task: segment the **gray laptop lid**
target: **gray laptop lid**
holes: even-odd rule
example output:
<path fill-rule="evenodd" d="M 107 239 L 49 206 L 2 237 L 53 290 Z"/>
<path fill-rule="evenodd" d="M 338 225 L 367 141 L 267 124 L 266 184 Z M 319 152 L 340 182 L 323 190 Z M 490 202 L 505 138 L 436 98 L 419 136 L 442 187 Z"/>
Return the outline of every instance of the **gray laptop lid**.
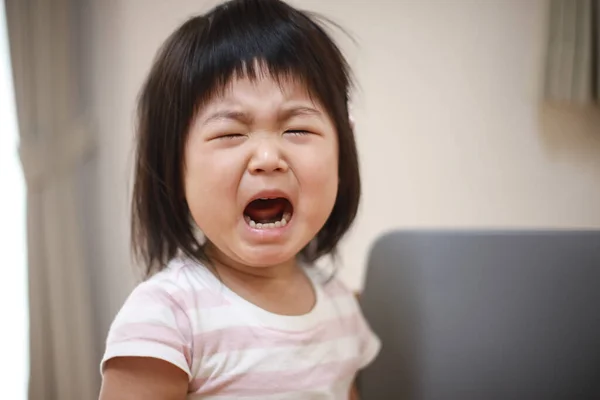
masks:
<path fill-rule="evenodd" d="M 515 400 L 548 399 L 600 399 L 600 232 L 463 232 L 405 231 L 387 234 L 376 242 L 370 255 L 365 286 L 361 301 L 366 317 L 383 342 L 383 348 L 377 360 L 360 375 L 362 399 L 482 400 L 499 399 Z"/>

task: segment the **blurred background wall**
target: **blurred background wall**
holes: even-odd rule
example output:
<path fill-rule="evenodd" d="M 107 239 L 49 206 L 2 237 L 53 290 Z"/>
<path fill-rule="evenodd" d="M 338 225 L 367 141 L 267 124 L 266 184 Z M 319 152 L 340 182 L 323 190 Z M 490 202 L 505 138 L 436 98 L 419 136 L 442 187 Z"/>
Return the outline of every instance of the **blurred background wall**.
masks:
<path fill-rule="evenodd" d="M 548 0 L 497 0 L 347 1 L 295 0 L 296 6 L 320 12 L 344 26 L 357 42 L 334 30 L 355 70 L 358 84 L 354 106 L 364 185 L 364 197 L 360 217 L 341 249 L 340 275 L 354 288 L 361 289 L 367 252 L 376 235 L 395 227 L 468 227 L 569 228 L 600 227 L 600 114 L 591 108 L 544 104 L 540 101 L 547 36 Z M 203 11 L 218 2 L 193 0 L 165 1 L 132 0 L 88 1 L 81 9 L 82 45 L 86 55 L 81 78 L 83 98 L 94 122 L 99 144 L 97 158 L 90 163 L 86 225 L 96 249 L 88 261 L 94 270 L 95 296 L 100 337 L 104 332 L 135 281 L 129 254 L 129 195 L 136 96 L 159 44 L 187 17 Z"/>

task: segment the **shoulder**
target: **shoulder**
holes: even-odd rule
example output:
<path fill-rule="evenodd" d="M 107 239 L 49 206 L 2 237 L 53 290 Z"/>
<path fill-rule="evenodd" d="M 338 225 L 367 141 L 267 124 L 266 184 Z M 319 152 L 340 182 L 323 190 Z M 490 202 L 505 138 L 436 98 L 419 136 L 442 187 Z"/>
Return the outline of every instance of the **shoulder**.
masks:
<path fill-rule="evenodd" d="M 211 282 L 208 278 L 211 274 L 204 265 L 184 257 L 180 258 L 175 258 L 168 263 L 162 270 L 149 277 L 137 287 L 161 287 L 168 291 L 173 290 L 195 288 L 193 289 L 201 288 L 205 286 L 210 286 Z"/>
<path fill-rule="evenodd" d="M 197 284 L 189 277 L 190 273 L 186 265 L 176 260 L 170 263 L 162 270 L 136 285 L 127 297 L 117 314 L 113 325 L 123 322 L 130 319 L 139 319 L 139 317 L 133 317 L 147 310 L 153 313 L 162 306 L 167 308 L 182 307 L 185 300 L 185 293 L 199 289 Z"/>
<path fill-rule="evenodd" d="M 211 290 L 211 282 L 205 274 L 210 274 L 202 265 L 182 260 L 174 260 L 161 271 L 136 286 L 126 300 L 114 319 L 106 341 L 106 350 L 103 362 L 113 357 L 136 356 L 151 357 L 165 360 L 177 366 L 189 375 L 190 371 L 194 329 L 194 324 L 190 317 L 198 307 L 207 301 L 212 301 L 212 297 L 202 294 Z"/>
<path fill-rule="evenodd" d="M 157 302 L 174 305 L 179 305 L 185 308 L 186 304 L 189 300 L 187 297 L 191 295 L 213 290 L 215 287 L 216 280 L 204 265 L 198 263 L 184 258 L 175 258 L 164 269 L 151 276 L 136 286 L 127 299 L 126 304 L 135 300 L 141 298 L 152 303 Z"/>

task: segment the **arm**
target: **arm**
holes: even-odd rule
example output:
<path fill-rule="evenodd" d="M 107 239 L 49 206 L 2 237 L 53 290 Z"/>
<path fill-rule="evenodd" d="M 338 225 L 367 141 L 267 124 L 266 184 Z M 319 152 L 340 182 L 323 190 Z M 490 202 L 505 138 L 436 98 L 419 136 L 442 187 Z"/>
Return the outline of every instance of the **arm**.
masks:
<path fill-rule="evenodd" d="M 356 389 L 356 384 L 353 384 L 351 388 L 349 400 L 360 400 L 360 399 L 357 388 Z"/>
<path fill-rule="evenodd" d="M 117 357 L 107 361 L 104 370 L 102 387 L 99 400 L 185 400 L 188 387 L 188 377 L 186 373 L 177 367 L 165 361 L 148 357 Z"/>

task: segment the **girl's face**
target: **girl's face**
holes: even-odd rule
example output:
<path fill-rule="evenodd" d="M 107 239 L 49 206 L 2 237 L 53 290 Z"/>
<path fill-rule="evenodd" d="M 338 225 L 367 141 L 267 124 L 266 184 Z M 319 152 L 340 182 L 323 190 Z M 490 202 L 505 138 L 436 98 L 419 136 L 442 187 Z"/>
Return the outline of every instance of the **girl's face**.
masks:
<path fill-rule="evenodd" d="M 324 225 L 334 206 L 338 187 L 338 143 L 337 134 L 332 122 L 322 106 L 312 101 L 304 85 L 292 80 L 278 82 L 266 76 L 253 81 L 247 78 L 234 79 L 223 95 L 214 98 L 200 110 L 192 124 L 185 150 L 184 182 L 186 199 L 193 218 L 219 256 L 250 267 L 273 267 L 290 261 L 302 250 Z"/>

